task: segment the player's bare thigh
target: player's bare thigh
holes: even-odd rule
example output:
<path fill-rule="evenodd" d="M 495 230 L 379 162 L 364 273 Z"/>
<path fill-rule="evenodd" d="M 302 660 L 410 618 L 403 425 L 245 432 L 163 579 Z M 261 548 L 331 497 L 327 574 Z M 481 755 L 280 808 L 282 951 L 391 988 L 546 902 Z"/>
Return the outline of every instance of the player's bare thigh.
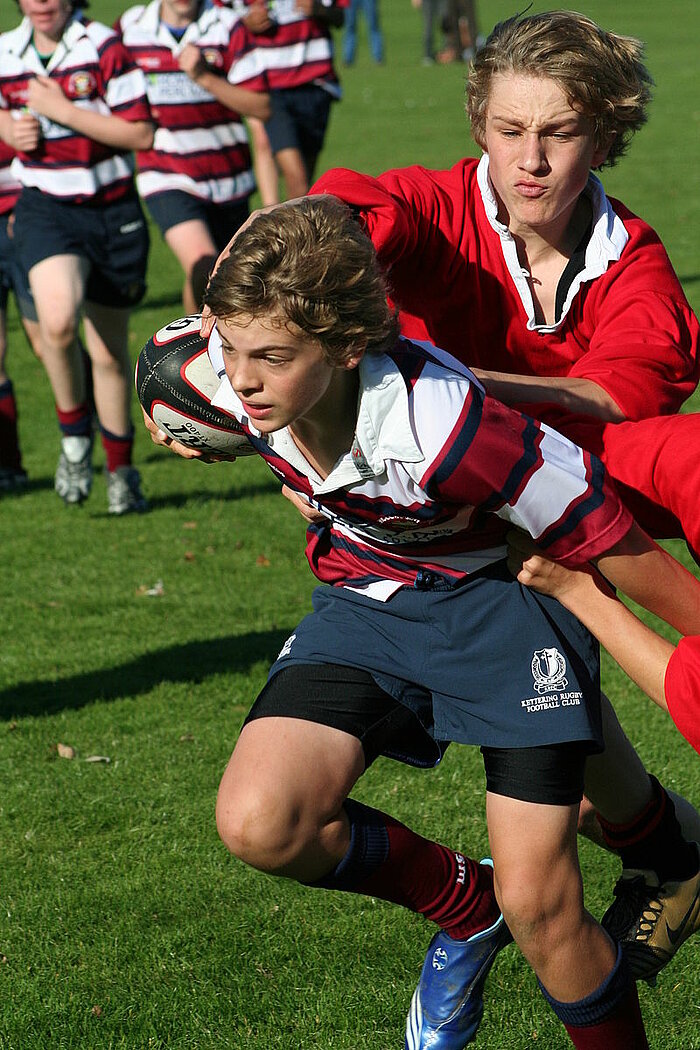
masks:
<path fill-rule="evenodd" d="M 177 258 L 185 273 L 189 273 L 196 262 L 206 256 L 217 256 L 219 252 L 205 223 L 199 219 L 189 219 L 168 228 L 164 235 L 166 242 Z"/>
<path fill-rule="evenodd" d="M 274 716 L 257 719 L 245 725 L 221 781 L 217 802 L 217 824 L 220 836 L 231 852 L 256 868 L 309 883 L 328 873 L 343 857 L 349 844 L 349 826 L 342 809 L 343 803 L 365 767 L 362 745 L 356 737 L 334 728 L 301 719 Z"/>

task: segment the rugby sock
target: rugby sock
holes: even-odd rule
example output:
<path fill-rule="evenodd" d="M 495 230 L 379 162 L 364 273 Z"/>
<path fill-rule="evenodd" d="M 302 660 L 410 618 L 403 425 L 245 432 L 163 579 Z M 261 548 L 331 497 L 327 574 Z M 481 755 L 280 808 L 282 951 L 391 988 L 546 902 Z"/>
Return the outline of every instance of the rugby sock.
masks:
<path fill-rule="evenodd" d="M 317 887 L 347 891 L 372 896 L 401 905 L 430 919 L 456 939 L 465 939 L 489 927 L 501 914 L 494 894 L 492 869 L 443 846 L 422 837 L 387 815 L 353 800 L 346 800 L 345 810 L 350 820 L 350 844 L 346 855 L 332 872 L 312 885 Z"/>
<path fill-rule="evenodd" d="M 546 1000 L 563 1024 L 574 1046 L 579 1050 L 649 1050 L 635 984 L 632 980 L 622 950 L 618 945 L 617 959 L 612 971 L 598 988 L 584 999 L 573 1002 L 560 1002 L 552 998 L 540 982 L 540 988 Z"/>
<path fill-rule="evenodd" d="M 106 468 L 110 473 L 120 467 L 131 465 L 134 436 L 133 427 L 126 436 L 119 436 L 113 434 L 100 425 L 100 432 L 101 440 L 106 456 Z"/>
<path fill-rule="evenodd" d="M 623 868 L 650 870 L 655 872 L 660 882 L 686 880 L 698 872 L 698 855 L 695 845 L 685 839 L 676 816 L 673 802 L 657 779 L 650 775 L 653 793 L 652 798 L 645 808 L 632 822 L 622 825 L 612 824 L 606 821 L 598 813 L 598 818 L 606 844 L 621 855 Z"/>
<path fill-rule="evenodd" d="M 22 470 L 17 424 L 17 409 L 12 382 L 9 379 L 0 384 L 0 467 L 15 470 Z"/>
<path fill-rule="evenodd" d="M 68 411 L 64 411 L 56 407 L 56 411 L 61 432 L 66 437 L 90 437 L 92 433 L 92 414 L 91 407 L 86 402 L 73 409 Z"/>

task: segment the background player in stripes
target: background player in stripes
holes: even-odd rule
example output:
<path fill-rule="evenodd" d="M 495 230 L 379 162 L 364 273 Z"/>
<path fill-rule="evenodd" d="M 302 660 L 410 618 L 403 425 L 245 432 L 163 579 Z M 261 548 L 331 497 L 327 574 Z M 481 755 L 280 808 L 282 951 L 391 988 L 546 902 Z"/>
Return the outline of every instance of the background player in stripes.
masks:
<path fill-rule="evenodd" d="M 248 215 L 248 200 L 255 187 L 248 139 L 241 114 L 264 119 L 270 114 L 269 97 L 263 90 L 251 91 L 230 81 L 246 35 L 235 14 L 221 7 L 204 5 L 203 0 L 156 0 L 128 8 L 116 24 L 127 49 L 146 76 L 147 93 L 156 127 L 152 148 L 138 152 L 137 188 L 185 273 L 183 304 L 188 313 L 196 312 L 211 268 L 219 251 Z M 256 87 L 261 87 L 261 77 L 256 77 Z"/>
<path fill-rule="evenodd" d="M 133 437 L 130 409 L 133 383 L 127 341 L 129 310 L 144 295 L 148 240 L 144 217 L 135 191 L 131 150 L 149 145 L 153 134 L 142 72 L 134 66 L 112 29 L 82 17 L 80 0 L 20 0 L 24 19 L 18 28 L 0 36 L 0 136 L 18 152 L 11 169 L 24 187 L 15 207 L 14 237 L 21 264 L 27 269 L 38 316 L 42 358 L 52 386 L 63 441 L 56 474 L 56 491 L 69 504 L 81 503 L 88 495 L 92 484 L 92 415 L 77 335 L 79 316 L 83 313 L 86 344 L 92 363 L 95 403 L 107 464 L 108 510 L 116 515 L 146 509 L 138 472 L 131 465 Z"/>
<path fill-rule="evenodd" d="M 10 165 L 15 153 L 0 140 L 0 493 L 23 489 L 27 484 L 27 475 L 22 463 L 18 429 L 18 414 L 15 393 L 6 365 L 7 351 L 6 307 L 9 292 L 13 291 L 24 330 L 34 353 L 39 356 L 39 335 L 36 313 L 26 272 L 21 268 L 15 251 L 11 225 L 13 209 L 22 187 L 11 174 Z"/>

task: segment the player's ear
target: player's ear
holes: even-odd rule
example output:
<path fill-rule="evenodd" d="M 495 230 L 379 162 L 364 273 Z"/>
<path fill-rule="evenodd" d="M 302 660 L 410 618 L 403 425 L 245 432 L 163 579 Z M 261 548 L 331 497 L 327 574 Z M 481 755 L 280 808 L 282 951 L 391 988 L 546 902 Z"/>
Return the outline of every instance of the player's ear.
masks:
<path fill-rule="evenodd" d="M 356 368 L 359 364 L 365 352 L 365 346 L 354 346 L 347 349 L 342 359 L 339 363 L 338 367 L 349 370 Z"/>
<path fill-rule="evenodd" d="M 598 145 L 594 153 L 591 163 L 591 169 L 596 170 L 603 166 L 613 145 L 617 133 L 612 132 L 607 140 L 603 143 Z"/>

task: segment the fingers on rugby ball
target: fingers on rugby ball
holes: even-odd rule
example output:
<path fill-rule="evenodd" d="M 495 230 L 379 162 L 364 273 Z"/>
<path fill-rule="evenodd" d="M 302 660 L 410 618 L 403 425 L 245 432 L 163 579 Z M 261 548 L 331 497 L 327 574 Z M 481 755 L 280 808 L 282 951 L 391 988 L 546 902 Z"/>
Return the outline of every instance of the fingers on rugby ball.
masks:
<path fill-rule="evenodd" d="M 190 448 L 214 454 L 244 456 L 256 451 L 234 416 L 212 405 L 210 400 L 220 386 L 220 380 L 211 364 L 207 351 L 207 340 L 200 333 L 201 316 L 193 315 L 175 320 L 157 331 L 144 346 L 137 361 L 135 379 L 137 395 L 142 406 L 154 423 L 171 438 Z"/>

